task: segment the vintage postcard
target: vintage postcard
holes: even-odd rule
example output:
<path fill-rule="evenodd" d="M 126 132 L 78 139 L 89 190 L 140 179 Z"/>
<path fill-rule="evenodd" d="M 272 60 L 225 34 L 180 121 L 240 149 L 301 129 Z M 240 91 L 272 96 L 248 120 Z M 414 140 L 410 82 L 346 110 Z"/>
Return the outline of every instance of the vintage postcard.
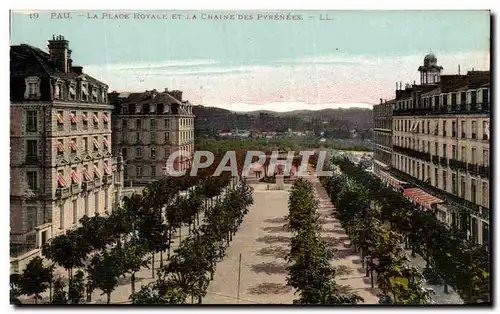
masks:
<path fill-rule="evenodd" d="M 491 12 L 486 10 L 454 11 L 203 11 L 199 10 L 89 11 L 11 10 L 10 17 L 10 296 L 11 304 L 291 304 L 356 305 L 491 304 L 490 272 L 492 187 L 491 180 Z"/>

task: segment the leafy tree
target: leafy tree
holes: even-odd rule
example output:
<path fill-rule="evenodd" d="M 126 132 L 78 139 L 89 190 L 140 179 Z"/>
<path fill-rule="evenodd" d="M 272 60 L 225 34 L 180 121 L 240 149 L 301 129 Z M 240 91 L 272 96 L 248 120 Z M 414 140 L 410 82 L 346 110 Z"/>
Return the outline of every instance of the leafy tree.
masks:
<path fill-rule="evenodd" d="M 67 294 L 65 290 L 64 289 L 65 285 L 63 280 L 60 276 L 54 280 L 54 294 L 53 298 L 51 302 L 53 304 L 66 304 L 68 303 Z"/>
<path fill-rule="evenodd" d="M 78 270 L 74 276 L 72 281 L 71 282 L 71 287 L 69 290 L 69 299 L 72 304 L 77 304 L 81 303 L 84 297 L 85 293 L 85 286 L 84 275 L 83 271 L 79 270 Z"/>
<path fill-rule="evenodd" d="M 21 282 L 21 275 L 19 274 L 11 274 L 10 277 L 10 304 L 17 305 L 23 304 L 22 303 L 19 298 L 23 293 L 22 291 Z"/>
<path fill-rule="evenodd" d="M 44 266 L 43 259 L 36 255 L 28 264 L 20 277 L 19 283 L 22 293 L 28 296 L 34 296 L 35 304 L 37 304 L 38 300 L 42 298 L 39 296 L 49 288 L 49 284 L 52 280 L 54 267 L 52 266 Z"/>
<path fill-rule="evenodd" d="M 122 267 L 121 267 L 118 254 L 112 254 L 117 252 L 115 250 L 111 250 L 111 255 L 109 252 L 105 251 L 93 257 L 91 261 L 91 266 L 89 270 L 89 274 L 91 279 L 95 286 L 102 290 L 107 297 L 107 304 L 110 304 L 111 300 L 111 294 L 118 285 L 118 277 L 122 275 Z"/>

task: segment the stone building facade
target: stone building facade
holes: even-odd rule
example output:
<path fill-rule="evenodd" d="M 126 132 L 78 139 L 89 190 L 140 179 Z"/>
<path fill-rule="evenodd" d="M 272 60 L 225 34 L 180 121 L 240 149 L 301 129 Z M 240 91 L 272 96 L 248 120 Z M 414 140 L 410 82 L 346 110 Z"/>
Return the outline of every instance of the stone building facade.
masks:
<path fill-rule="evenodd" d="M 11 142 L 10 200 L 11 250 L 11 267 L 13 272 L 21 271 L 31 258 L 40 254 L 40 247 L 51 238 L 78 226 L 80 220 L 85 214 L 89 217 L 111 211 L 119 204 L 123 181 L 120 162 L 111 155 L 111 107 L 107 102 L 107 85 L 82 72 L 82 67 L 73 66 L 68 41 L 62 35 L 49 40 L 49 53 L 28 45 L 11 46 L 10 138 Z"/>
<path fill-rule="evenodd" d="M 380 171 L 388 168 L 391 166 L 392 154 L 392 113 L 394 100 L 386 101 L 380 100 L 380 104 L 373 107 L 374 137 L 374 169 L 375 173 L 379 173 Z"/>
<path fill-rule="evenodd" d="M 126 184 L 146 184 L 158 180 L 166 174 L 166 166 L 168 158 L 176 152 L 182 152 L 183 155 L 176 158 L 172 157 L 174 170 L 183 170 L 190 167 L 194 150 L 194 117 L 191 103 L 182 100 L 182 91 L 175 90 L 170 91 L 166 89 L 162 92 L 155 90 L 138 93 L 120 93 L 114 92 L 109 94 L 110 103 L 114 105 L 113 136 L 113 151 L 123 157 L 125 165 L 124 177 Z"/>
<path fill-rule="evenodd" d="M 434 70 L 432 76 L 421 74 L 421 85 L 415 84 L 396 90 L 396 97 L 393 109 L 392 128 L 392 142 L 393 146 L 392 165 L 385 177 L 391 184 L 395 185 L 424 209 L 433 209 L 438 218 L 451 227 L 462 231 L 465 237 L 481 244 L 489 245 L 490 189 L 490 154 L 490 117 L 491 113 L 490 71 L 470 71 L 465 75 L 440 75 L 436 78 L 436 69 L 442 69 L 433 55 L 427 55 L 424 64 L 431 58 Z"/>

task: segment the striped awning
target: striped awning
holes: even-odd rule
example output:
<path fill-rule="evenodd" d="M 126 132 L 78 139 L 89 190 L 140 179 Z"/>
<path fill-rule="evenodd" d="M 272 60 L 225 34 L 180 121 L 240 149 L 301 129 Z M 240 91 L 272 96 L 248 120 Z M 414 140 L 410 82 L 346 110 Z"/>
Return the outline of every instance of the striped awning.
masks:
<path fill-rule="evenodd" d="M 77 123 L 77 118 L 76 114 L 72 113 L 71 114 L 71 123 L 73 124 Z"/>
<path fill-rule="evenodd" d="M 57 123 L 59 124 L 63 124 L 64 122 L 63 116 L 61 114 L 57 114 Z"/>
<path fill-rule="evenodd" d="M 74 171 L 72 171 L 71 174 L 72 181 L 74 184 L 78 184 L 79 183 L 79 179 L 78 174 Z"/>
<path fill-rule="evenodd" d="M 109 122 L 109 118 L 107 113 L 104 113 L 103 116 L 103 121 L 105 122 Z"/>
<path fill-rule="evenodd" d="M 86 181 L 90 181 L 91 179 L 91 177 L 87 170 L 84 168 L 83 171 L 83 175 Z"/>
<path fill-rule="evenodd" d="M 392 186 L 393 188 L 398 189 L 403 185 L 408 183 L 407 182 L 400 180 L 392 176 L 386 172 L 382 171 L 381 170 L 378 176 L 383 180 L 381 181 L 383 181 Z"/>
<path fill-rule="evenodd" d="M 404 190 L 404 195 L 418 203 L 420 205 L 428 209 L 431 209 L 433 204 L 438 204 L 443 202 L 442 200 L 429 194 L 421 189 L 417 188 L 409 188 Z"/>
<path fill-rule="evenodd" d="M 104 169 L 106 174 L 109 175 L 111 174 L 111 171 L 109 167 L 105 162 L 104 164 Z"/>
<path fill-rule="evenodd" d="M 62 175 L 60 174 L 59 173 L 57 178 L 58 182 L 58 186 L 60 187 L 64 187 L 66 186 L 66 182 Z"/>

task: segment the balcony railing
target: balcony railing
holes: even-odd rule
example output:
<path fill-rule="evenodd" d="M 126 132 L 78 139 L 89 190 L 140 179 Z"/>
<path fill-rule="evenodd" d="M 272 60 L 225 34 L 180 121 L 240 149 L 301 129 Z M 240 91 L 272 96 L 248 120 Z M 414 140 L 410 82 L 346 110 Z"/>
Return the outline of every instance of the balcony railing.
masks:
<path fill-rule="evenodd" d="M 440 164 L 439 163 L 439 156 L 432 156 L 432 163 L 436 165 Z"/>
<path fill-rule="evenodd" d="M 444 167 L 447 167 L 448 163 L 448 159 L 445 157 L 440 157 L 439 160 L 439 164 Z"/>
<path fill-rule="evenodd" d="M 484 178 L 490 178 L 490 167 L 488 166 L 479 166 L 478 168 L 479 175 Z"/>
<path fill-rule="evenodd" d="M 67 187 L 56 188 L 56 197 L 60 199 L 64 199 L 69 197 L 70 195 L 70 189 L 71 188 Z"/>
<path fill-rule="evenodd" d="M 103 178 L 103 184 L 110 185 L 108 184 L 112 184 L 113 180 L 113 176 L 111 175 L 104 175 Z"/>
<path fill-rule="evenodd" d="M 465 171 L 467 170 L 467 166 L 465 162 L 454 159 L 449 159 L 449 164 L 450 168 L 454 169 L 455 170 L 460 170 Z"/>
<path fill-rule="evenodd" d="M 469 163 L 467 166 L 468 173 L 469 172 L 473 174 L 478 174 L 478 166 L 475 164 Z"/>
<path fill-rule="evenodd" d="M 420 116 L 424 115 L 461 114 L 467 114 L 476 113 L 474 114 L 488 113 L 490 110 L 490 103 L 483 103 L 480 110 L 476 104 L 470 104 L 468 111 L 465 104 L 459 104 L 461 105 L 456 107 L 450 106 L 451 107 L 427 108 L 421 108 L 401 109 L 397 109 L 393 110 L 393 116 L 409 116 L 416 115 Z"/>
<path fill-rule="evenodd" d="M 80 193 L 81 191 L 80 185 L 78 183 L 74 183 L 72 184 L 71 185 L 71 194 L 75 195 L 76 194 Z"/>
<path fill-rule="evenodd" d="M 93 189 L 94 187 L 94 181 L 86 181 L 82 182 L 82 188 L 84 191 L 88 191 Z"/>

